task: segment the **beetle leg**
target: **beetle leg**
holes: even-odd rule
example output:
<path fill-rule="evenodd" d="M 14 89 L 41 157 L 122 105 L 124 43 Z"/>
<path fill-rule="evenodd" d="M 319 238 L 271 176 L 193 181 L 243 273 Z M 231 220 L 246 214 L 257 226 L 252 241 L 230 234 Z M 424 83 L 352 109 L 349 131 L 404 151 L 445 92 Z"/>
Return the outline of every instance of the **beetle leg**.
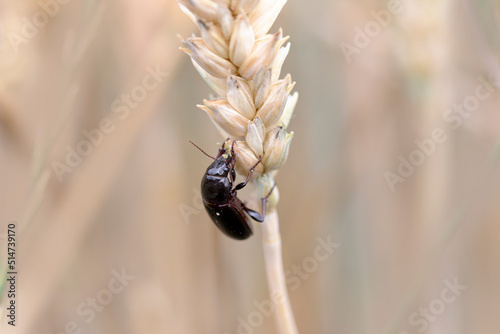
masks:
<path fill-rule="evenodd" d="M 262 215 L 256 211 L 250 209 L 245 206 L 243 206 L 244 211 L 253 219 L 258 222 L 262 222 L 261 223 L 264 221 L 265 215 L 265 210 L 263 210 L 263 213 L 264 215 Z"/>
<path fill-rule="evenodd" d="M 239 190 L 246 186 L 250 179 L 252 174 L 253 174 L 255 168 L 261 161 L 261 157 L 259 157 L 259 159 L 255 165 L 250 168 L 249 173 L 246 180 L 242 183 L 239 184 L 235 186 L 234 190 Z"/>
<path fill-rule="evenodd" d="M 230 150 L 231 155 L 233 158 L 234 161 L 234 146 L 236 141 L 233 141 L 231 145 L 231 152 Z M 228 139 L 226 141 L 230 139 L 228 137 Z"/>
<path fill-rule="evenodd" d="M 267 200 L 273 191 L 276 186 L 276 184 L 275 182 L 273 186 L 267 195 L 263 199 Z"/>
<path fill-rule="evenodd" d="M 231 158 L 230 175 L 231 185 L 235 182 L 236 178 L 235 167 L 235 162 L 234 147 L 235 141 L 233 141 L 231 147 Z M 229 140 L 229 139 L 230 138 L 226 139 Z"/>
<path fill-rule="evenodd" d="M 248 208 L 242 203 L 243 208 L 248 215 L 255 220 L 262 223 L 264 221 L 266 213 L 266 205 L 268 197 L 270 196 L 276 186 L 276 184 L 274 184 L 270 191 L 266 196 L 262 198 L 262 215 L 255 211 Z"/>
<path fill-rule="evenodd" d="M 231 184 L 233 184 L 235 182 L 236 178 L 236 174 L 234 169 L 235 168 L 231 169 L 230 176 Z"/>

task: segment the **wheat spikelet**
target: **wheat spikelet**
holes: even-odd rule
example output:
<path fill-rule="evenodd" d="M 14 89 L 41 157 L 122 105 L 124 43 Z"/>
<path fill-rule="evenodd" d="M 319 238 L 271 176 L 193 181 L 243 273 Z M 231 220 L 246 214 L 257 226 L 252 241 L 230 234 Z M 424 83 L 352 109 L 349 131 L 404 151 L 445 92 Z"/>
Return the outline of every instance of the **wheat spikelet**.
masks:
<path fill-rule="evenodd" d="M 276 34 L 266 34 L 286 1 L 260 1 L 250 0 L 233 1 L 179 0 L 180 7 L 198 26 L 201 37 L 182 38 L 183 50 L 190 56 L 196 69 L 219 97 L 212 100 L 204 100 L 204 104 L 197 106 L 206 113 L 224 137 L 238 141 L 235 145 L 236 152 L 237 170 L 244 176 L 261 156 L 262 162 L 255 171 L 256 176 L 271 173 L 279 169 L 286 159 L 293 133 L 285 133 L 297 100 L 297 94 L 290 96 L 293 85 L 290 74 L 280 80 L 281 67 L 289 50 L 289 45 L 283 46 L 289 37 L 283 37 L 281 29 Z"/>
<path fill-rule="evenodd" d="M 290 44 L 284 45 L 288 38 L 283 36 L 281 28 L 274 34 L 267 33 L 287 0 L 177 0 L 184 13 L 191 18 L 200 30 L 200 37 L 195 36 L 181 39 L 183 46 L 182 50 L 191 57 L 194 67 L 217 95 L 215 99 L 203 101 L 204 105 L 198 105 L 210 118 L 224 138 L 229 138 L 228 146 L 235 142 L 234 146 L 236 170 L 246 177 L 250 168 L 261 159 L 254 172 L 254 182 L 257 186 L 259 197 L 264 197 L 273 187 L 276 173 L 286 160 L 293 133 L 286 133 L 299 94 L 289 95 L 294 86 L 290 74 L 280 79 L 281 67 L 289 51 Z M 277 188 L 274 188 L 267 205 L 267 216 L 262 226 L 267 275 L 271 294 L 278 294 L 281 298 L 276 303 L 277 322 L 280 333 L 297 333 L 296 327 L 287 294 L 281 254 L 281 243 L 276 206 L 279 198 Z"/>

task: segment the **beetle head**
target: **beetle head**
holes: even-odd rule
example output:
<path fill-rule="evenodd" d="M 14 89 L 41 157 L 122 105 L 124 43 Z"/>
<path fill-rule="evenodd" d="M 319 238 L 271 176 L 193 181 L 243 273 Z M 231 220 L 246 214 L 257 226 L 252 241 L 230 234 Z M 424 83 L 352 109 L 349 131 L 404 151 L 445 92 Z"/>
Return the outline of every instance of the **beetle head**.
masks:
<path fill-rule="evenodd" d="M 208 167 L 206 172 L 208 175 L 217 176 L 227 177 L 230 172 L 234 169 L 233 158 L 232 151 L 233 153 L 233 148 L 234 142 L 230 147 L 226 147 L 227 139 L 222 145 L 214 162 Z"/>
<path fill-rule="evenodd" d="M 232 170 L 232 156 L 227 153 L 222 152 L 224 154 L 220 154 L 216 159 L 207 169 L 206 173 L 209 175 L 216 176 L 220 176 L 227 177 L 229 172 Z"/>

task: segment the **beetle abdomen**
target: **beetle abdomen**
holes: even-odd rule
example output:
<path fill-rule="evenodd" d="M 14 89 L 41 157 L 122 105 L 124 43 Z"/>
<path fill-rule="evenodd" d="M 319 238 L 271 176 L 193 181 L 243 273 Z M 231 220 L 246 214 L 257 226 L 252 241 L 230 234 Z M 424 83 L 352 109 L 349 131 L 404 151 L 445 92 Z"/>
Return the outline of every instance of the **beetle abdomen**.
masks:
<path fill-rule="evenodd" d="M 228 236 L 235 239 L 242 240 L 249 238 L 253 233 L 251 225 L 247 221 L 242 211 L 230 204 L 222 206 L 220 205 L 213 205 L 204 201 L 204 205 L 207 212 L 216 226 Z"/>

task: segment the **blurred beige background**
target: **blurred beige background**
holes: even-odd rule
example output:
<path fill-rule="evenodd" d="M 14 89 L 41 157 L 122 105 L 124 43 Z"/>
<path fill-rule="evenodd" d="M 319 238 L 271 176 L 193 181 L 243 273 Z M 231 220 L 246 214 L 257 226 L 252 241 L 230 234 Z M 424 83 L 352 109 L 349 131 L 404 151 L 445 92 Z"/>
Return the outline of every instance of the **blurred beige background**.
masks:
<path fill-rule="evenodd" d="M 79 0 L 51 1 L 5 0 L 0 3 L 0 223 L 4 234 L 9 221 L 18 222 L 18 315 L 16 328 L 5 325 L 7 296 L 2 296 L 2 333 L 174 333 L 274 333 L 274 318 L 266 311 L 268 296 L 258 225 L 255 236 L 244 242 L 231 241 L 217 230 L 199 204 L 199 182 L 210 161 L 188 143 L 190 139 L 214 154 L 221 139 L 207 117 L 194 106 L 212 93 L 179 49 L 178 33 L 186 37 L 197 30 L 173 0 Z M 284 260 L 291 300 L 300 332 L 332 334 L 498 333 L 500 305 L 499 148 L 500 128 L 499 3 L 493 0 L 289 1 L 271 31 L 281 26 L 293 43 L 283 73 L 291 73 L 300 97 L 290 128 L 295 134 L 288 161 L 278 176 Z M 319 261 L 317 247 L 329 240 L 340 245 Z M 82 150 L 87 156 L 68 158 L 69 150 Z M 425 142 L 429 154 L 419 152 L 416 142 Z M 5 237 L 1 245 L 1 266 L 5 266 Z M 85 146 L 86 134 L 96 142 Z M 421 166 L 408 167 L 410 157 Z M 243 190 L 240 197 L 248 199 L 250 190 Z M 440 142 L 431 139 L 437 128 Z M 127 94 L 140 99 L 127 102 Z"/>

